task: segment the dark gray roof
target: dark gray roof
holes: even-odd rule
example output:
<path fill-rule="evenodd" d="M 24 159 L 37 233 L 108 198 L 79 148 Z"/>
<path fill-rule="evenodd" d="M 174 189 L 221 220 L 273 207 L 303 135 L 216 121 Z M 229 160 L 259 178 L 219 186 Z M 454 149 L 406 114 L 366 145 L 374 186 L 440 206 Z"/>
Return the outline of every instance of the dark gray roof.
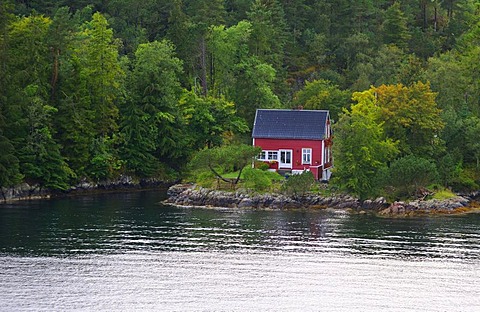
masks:
<path fill-rule="evenodd" d="M 257 109 L 252 135 L 253 138 L 293 139 L 319 140 L 324 139 L 326 123 L 329 113 L 327 110 L 292 110 L 270 109 Z"/>

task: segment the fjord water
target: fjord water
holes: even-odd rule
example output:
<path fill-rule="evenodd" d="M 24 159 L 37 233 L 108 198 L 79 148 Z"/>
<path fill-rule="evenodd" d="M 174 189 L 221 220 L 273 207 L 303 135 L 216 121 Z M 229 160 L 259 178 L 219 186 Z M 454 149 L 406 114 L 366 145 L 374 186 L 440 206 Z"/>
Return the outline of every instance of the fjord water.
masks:
<path fill-rule="evenodd" d="M 67 311 L 71 310 L 170 311 L 480 311 L 480 214 L 453 216 L 405 218 L 381 218 L 368 214 L 362 215 L 333 210 L 264 211 L 230 209 L 207 209 L 168 207 L 160 204 L 166 195 L 161 190 L 22 202 L 0 205 L 0 311 Z"/>

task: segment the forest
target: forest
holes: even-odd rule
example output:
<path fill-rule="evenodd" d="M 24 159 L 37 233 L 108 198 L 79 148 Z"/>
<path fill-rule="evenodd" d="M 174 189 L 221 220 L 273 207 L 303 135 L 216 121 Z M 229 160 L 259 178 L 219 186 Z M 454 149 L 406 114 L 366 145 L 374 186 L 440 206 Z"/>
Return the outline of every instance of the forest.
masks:
<path fill-rule="evenodd" d="M 187 164 L 198 151 L 233 144 L 251 144 L 250 133 L 256 108 L 284 108 L 329 109 L 334 122 L 334 146 L 335 170 L 332 185 L 364 198 L 391 191 L 406 194 L 426 185 L 435 184 L 458 191 L 478 190 L 480 181 L 480 3 L 476 0 L 172 0 L 3 0 L 0 6 L 0 187 L 9 187 L 24 182 L 52 189 L 64 190 L 80 181 L 96 181 L 114 179 L 120 175 L 171 180 L 182 176 Z"/>

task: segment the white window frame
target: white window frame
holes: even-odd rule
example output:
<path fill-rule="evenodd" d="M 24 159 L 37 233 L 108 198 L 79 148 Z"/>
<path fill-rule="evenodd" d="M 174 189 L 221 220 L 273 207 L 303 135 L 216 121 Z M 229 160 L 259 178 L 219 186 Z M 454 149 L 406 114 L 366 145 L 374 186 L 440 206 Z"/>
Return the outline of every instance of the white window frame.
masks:
<path fill-rule="evenodd" d="M 278 161 L 278 151 L 267 151 L 267 160 L 274 161 Z"/>
<path fill-rule="evenodd" d="M 311 165 L 312 163 L 312 149 L 310 148 L 302 148 L 302 165 Z"/>
<path fill-rule="evenodd" d="M 292 169 L 293 163 L 293 150 L 289 149 L 280 149 L 278 155 L 279 153 L 279 160 L 278 158 L 279 164 L 279 169 Z M 281 153 L 284 152 L 286 157 L 287 153 L 289 154 L 290 158 L 290 162 L 282 162 L 281 157 Z"/>
<path fill-rule="evenodd" d="M 259 160 L 265 160 L 266 158 L 266 152 L 262 150 L 259 155 L 258 155 L 256 159 Z"/>
<path fill-rule="evenodd" d="M 262 150 L 262 151 L 258 157 L 257 155 L 257 160 L 266 161 L 278 161 L 278 151 L 266 150 Z"/>
<path fill-rule="evenodd" d="M 332 159 L 332 153 L 331 146 L 329 145 L 324 144 L 323 146 L 324 150 L 323 164 L 331 163 Z"/>

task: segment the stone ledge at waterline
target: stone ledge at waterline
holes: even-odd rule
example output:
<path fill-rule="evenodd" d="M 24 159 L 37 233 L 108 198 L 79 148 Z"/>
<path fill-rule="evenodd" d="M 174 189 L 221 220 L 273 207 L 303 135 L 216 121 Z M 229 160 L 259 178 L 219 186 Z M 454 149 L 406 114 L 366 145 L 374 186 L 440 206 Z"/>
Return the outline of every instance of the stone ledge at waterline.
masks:
<path fill-rule="evenodd" d="M 469 198 L 460 196 L 444 200 L 416 200 L 408 202 L 395 202 L 389 205 L 384 198 L 361 201 L 349 195 L 337 195 L 329 197 L 324 197 L 317 195 L 310 195 L 291 197 L 280 194 L 271 194 L 251 195 L 240 192 L 230 192 L 207 189 L 188 184 L 178 184 L 170 187 L 167 192 L 168 198 L 164 203 L 180 206 L 220 207 L 235 208 L 268 209 L 321 208 L 348 209 L 359 212 L 372 211 L 386 216 L 391 215 L 401 215 L 445 213 L 450 214 L 470 211 L 476 209 Z"/>
<path fill-rule="evenodd" d="M 0 188 L 0 202 L 4 202 L 20 200 L 41 199 L 62 196 L 109 192 L 110 191 L 137 190 L 160 187 L 166 187 L 173 184 L 172 183 L 159 180 L 153 178 L 149 179 L 135 179 L 129 176 L 123 175 L 118 178 L 113 180 L 102 181 L 97 183 L 84 181 L 64 191 L 54 191 L 44 188 L 42 188 L 37 185 L 31 185 L 24 183 L 14 187 L 4 188 Z"/>

